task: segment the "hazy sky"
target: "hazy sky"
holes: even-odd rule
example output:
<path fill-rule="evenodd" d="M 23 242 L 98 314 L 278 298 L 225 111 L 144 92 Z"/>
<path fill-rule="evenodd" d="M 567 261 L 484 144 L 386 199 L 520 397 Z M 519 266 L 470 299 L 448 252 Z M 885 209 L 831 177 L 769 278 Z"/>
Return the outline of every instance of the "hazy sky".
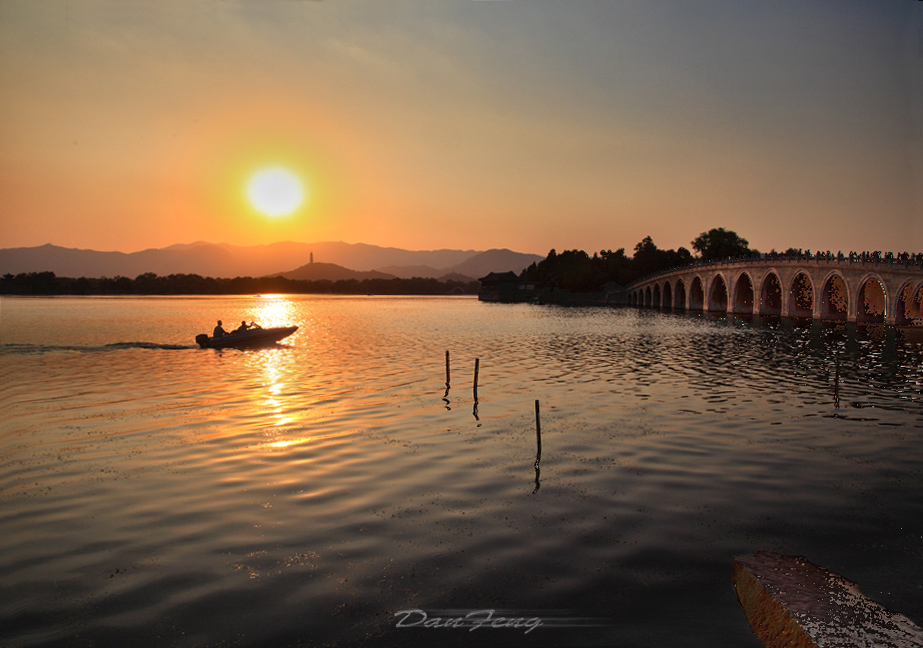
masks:
<path fill-rule="evenodd" d="M 685 246 L 702 231 L 719 226 L 735 230 L 759 249 L 923 251 L 923 3 L 917 1 L 611 0 L 402 1 L 196 0 L 0 0 L 0 247 L 55 245 L 127 252 L 201 240 L 239 244 L 339 240 L 415 249 L 504 247 L 543 255 L 550 249 L 629 249 L 648 234 L 661 249 Z M 291 216 L 268 218 L 247 202 L 247 178 L 266 166 L 283 166 L 304 180 L 310 200 Z"/>

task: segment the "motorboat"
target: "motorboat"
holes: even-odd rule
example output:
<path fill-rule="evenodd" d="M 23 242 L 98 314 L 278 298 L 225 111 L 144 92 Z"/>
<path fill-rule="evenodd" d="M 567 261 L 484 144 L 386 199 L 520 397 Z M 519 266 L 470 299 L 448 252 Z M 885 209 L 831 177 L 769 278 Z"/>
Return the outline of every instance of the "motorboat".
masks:
<path fill-rule="evenodd" d="M 289 336 L 297 330 L 297 326 L 290 327 L 254 328 L 239 332 L 233 332 L 217 337 L 211 337 L 206 334 L 200 334 L 196 336 L 195 341 L 202 348 L 242 348 L 264 346 L 273 344 Z"/>

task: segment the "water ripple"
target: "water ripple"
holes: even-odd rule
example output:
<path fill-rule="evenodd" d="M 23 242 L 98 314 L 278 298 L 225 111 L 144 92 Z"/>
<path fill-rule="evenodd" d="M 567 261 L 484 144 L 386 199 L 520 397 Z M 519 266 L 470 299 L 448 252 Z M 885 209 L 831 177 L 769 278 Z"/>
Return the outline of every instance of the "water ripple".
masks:
<path fill-rule="evenodd" d="M 923 616 L 915 585 L 923 579 L 918 554 L 923 504 L 905 495 L 923 485 L 923 347 L 894 341 L 875 332 L 787 326 L 621 310 L 489 305 L 466 299 L 303 299 L 285 301 L 286 316 L 301 327 L 290 345 L 252 351 L 197 351 L 188 342 L 204 321 L 281 306 L 254 298 L 135 300 L 130 310 L 87 300 L 59 301 L 62 319 L 107 320 L 107 331 L 70 345 L 28 318 L 52 319 L 55 311 L 42 301 L 13 304 L 29 312 L 5 312 L 2 369 L 17 379 L 3 386 L 4 419 L 0 431 L 0 614 L 0 642 L 16 646 L 87 643 L 145 645 L 431 644 L 437 636 L 394 629 L 393 611 L 408 608 L 449 609 L 580 610 L 575 616 L 605 619 L 605 626 L 569 630 L 573 645 L 677 645 L 669 628 L 682 623 L 688 647 L 753 642 L 728 580 L 732 555 L 762 549 L 805 554 L 862 583 L 865 591 L 914 618 Z M 541 401 L 542 452 L 537 485 L 534 400 Z M 152 320 L 151 343 L 118 343 Z M 450 376 L 446 386 L 445 351 L 450 351 Z M 475 399 L 474 360 L 480 363 Z"/>

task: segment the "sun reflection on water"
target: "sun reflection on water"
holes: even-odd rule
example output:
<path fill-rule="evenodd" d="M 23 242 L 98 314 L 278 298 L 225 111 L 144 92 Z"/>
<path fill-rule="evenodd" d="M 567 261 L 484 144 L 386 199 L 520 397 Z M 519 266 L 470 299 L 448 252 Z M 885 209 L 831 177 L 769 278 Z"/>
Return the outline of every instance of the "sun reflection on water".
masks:
<path fill-rule="evenodd" d="M 275 294 L 257 295 L 257 303 L 253 304 L 252 317 L 264 328 L 287 326 L 292 325 L 297 318 L 295 306 L 286 295 Z"/>
<path fill-rule="evenodd" d="M 294 422 L 290 414 L 292 409 L 287 397 L 289 369 L 286 354 L 273 350 L 264 350 L 254 354 L 253 363 L 259 371 L 260 379 L 258 402 L 260 411 L 265 415 L 267 427 L 280 428 Z"/>
<path fill-rule="evenodd" d="M 311 441 L 314 436 L 303 436 L 303 426 L 312 414 L 310 410 L 299 406 L 298 397 L 309 386 L 305 384 L 306 374 L 298 364 L 298 359 L 304 356 L 294 352 L 298 348 L 297 337 L 293 337 L 294 343 L 286 345 L 287 340 L 277 346 L 248 352 L 246 363 L 250 366 L 257 381 L 252 403 L 253 413 L 259 417 L 259 426 L 266 441 L 258 445 L 265 450 L 281 450 Z M 286 295 L 268 294 L 256 296 L 251 308 L 251 317 L 264 328 L 297 325 L 300 332 L 305 326 L 303 310 Z"/>
<path fill-rule="evenodd" d="M 265 444 L 265 447 L 281 449 L 310 442 L 314 440 L 314 437 L 301 437 L 299 438 L 280 440 Z"/>

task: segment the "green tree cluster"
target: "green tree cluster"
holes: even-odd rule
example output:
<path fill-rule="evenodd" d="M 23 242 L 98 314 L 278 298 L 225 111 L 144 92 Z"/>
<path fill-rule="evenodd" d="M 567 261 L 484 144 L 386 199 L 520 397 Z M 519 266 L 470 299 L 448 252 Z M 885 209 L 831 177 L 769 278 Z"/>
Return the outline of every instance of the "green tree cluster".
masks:
<path fill-rule="evenodd" d="M 712 261 L 735 257 L 744 257 L 758 254 L 758 252 L 749 248 L 747 240 L 742 238 L 734 232 L 720 228 L 715 228 L 699 235 L 692 243 L 693 249 L 697 252 L 700 259 L 704 261 Z"/>
<path fill-rule="evenodd" d="M 635 246 L 633 255 L 628 258 L 623 247 L 615 251 L 603 250 L 591 256 L 582 250 L 567 250 L 559 254 L 553 248 L 544 260 L 531 265 L 522 272 L 521 278 L 534 282 L 544 288 L 561 288 L 576 293 L 600 292 L 606 283 L 626 285 L 637 279 L 665 269 L 687 265 L 699 260 L 707 262 L 731 257 L 748 256 L 758 254 L 755 250 L 750 250 L 747 241 L 732 231 L 721 228 L 715 228 L 699 235 L 692 243 L 693 248 L 699 255 L 695 258 L 684 246 L 676 250 L 658 248 L 651 237 L 647 236 Z"/>
<path fill-rule="evenodd" d="M 522 274 L 522 278 L 548 288 L 561 288 L 575 293 L 598 292 L 608 282 L 625 285 L 643 276 L 662 269 L 691 263 L 693 259 L 689 251 L 682 247 L 677 250 L 660 250 L 654 243 L 649 235 L 636 245 L 632 257 L 627 256 L 623 247 L 615 251 L 603 250 L 590 256 L 582 250 L 567 250 L 559 254 L 552 249 L 545 259 L 528 267 Z"/>

